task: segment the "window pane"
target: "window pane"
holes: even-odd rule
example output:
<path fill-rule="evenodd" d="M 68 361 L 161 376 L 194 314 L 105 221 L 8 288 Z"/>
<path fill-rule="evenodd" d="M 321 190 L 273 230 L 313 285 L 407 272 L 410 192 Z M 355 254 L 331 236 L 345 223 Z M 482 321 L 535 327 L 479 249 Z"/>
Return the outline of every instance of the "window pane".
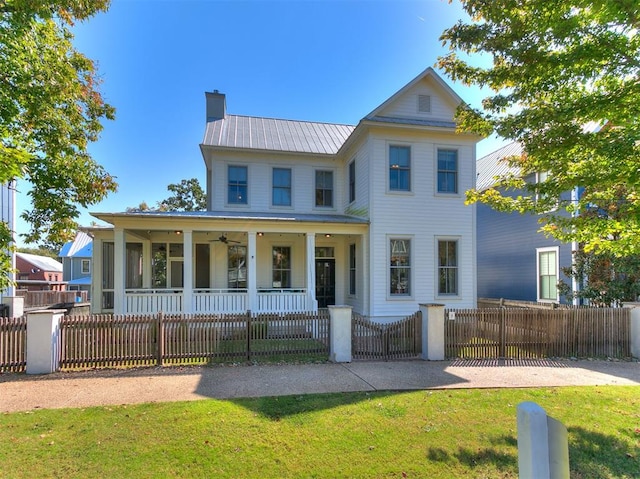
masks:
<path fill-rule="evenodd" d="M 273 177 L 272 181 L 273 185 L 272 198 L 272 204 L 278 206 L 291 206 L 291 169 L 275 168 L 273 170 Z"/>
<path fill-rule="evenodd" d="M 152 243 L 152 286 L 156 288 L 167 288 L 167 249 L 165 243 Z"/>
<path fill-rule="evenodd" d="M 290 288 L 290 247 L 274 247 L 272 251 L 273 252 L 272 273 L 272 280 L 273 282 L 272 287 L 277 288 Z"/>
<path fill-rule="evenodd" d="M 142 288 L 142 244 L 136 243 L 126 243 L 126 275 L 125 288 Z"/>
<path fill-rule="evenodd" d="M 246 251 L 246 246 L 228 246 L 228 288 L 235 289 L 239 288 L 243 289 L 247 287 Z"/>
<path fill-rule="evenodd" d="M 390 295 L 410 295 L 410 240 L 400 239 L 392 239 L 390 242 Z"/>
<path fill-rule="evenodd" d="M 333 172 L 329 171 L 317 171 L 315 176 L 316 180 L 315 184 L 316 190 L 316 206 L 333 207 Z"/>
<path fill-rule="evenodd" d="M 442 240 L 444 241 L 438 241 L 438 294 L 458 294 L 457 281 L 458 274 L 457 257 L 457 241 Z"/>
<path fill-rule="evenodd" d="M 350 203 L 354 201 L 355 201 L 356 194 L 355 189 L 356 185 L 355 184 L 355 160 L 349 164 L 349 201 Z"/>
<path fill-rule="evenodd" d="M 402 146 L 390 146 L 389 151 L 389 189 L 399 191 L 410 191 L 410 147 Z"/>
<path fill-rule="evenodd" d="M 233 204 L 247 204 L 247 167 L 241 166 L 228 166 L 228 203 Z"/>
<path fill-rule="evenodd" d="M 349 294 L 354 295 L 356 294 L 356 245 L 352 243 L 349 247 L 349 265 L 350 269 L 349 284 Z"/>
<path fill-rule="evenodd" d="M 457 193 L 457 158 L 458 154 L 456 150 L 438 150 L 438 192 L 451 193 Z"/>

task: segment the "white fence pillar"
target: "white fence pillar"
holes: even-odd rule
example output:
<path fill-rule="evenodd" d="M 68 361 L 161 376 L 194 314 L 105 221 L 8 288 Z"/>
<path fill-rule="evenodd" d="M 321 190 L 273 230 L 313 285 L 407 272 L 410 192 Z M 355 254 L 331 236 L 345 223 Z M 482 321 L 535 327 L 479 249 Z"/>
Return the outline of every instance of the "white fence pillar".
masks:
<path fill-rule="evenodd" d="M 330 316 L 330 333 L 329 360 L 336 363 L 352 361 L 352 341 L 351 337 L 352 329 L 352 306 L 340 306 L 328 305 Z"/>
<path fill-rule="evenodd" d="M 9 306 L 9 317 L 13 318 L 17 318 L 23 316 L 24 312 L 24 297 L 20 296 L 6 296 L 2 298 L 2 304 Z"/>
<path fill-rule="evenodd" d="M 519 479 L 566 479 L 570 478 L 569 471 L 568 434 L 565 426 L 560 422 L 548 416 L 542 407 L 532 402 L 523 402 L 517 406 L 517 431 Z"/>
<path fill-rule="evenodd" d="M 422 317 L 422 351 L 421 358 L 424 360 L 445 360 L 445 338 L 444 331 L 445 327 L 444 318 L 444 305 L 440 304 L 420 304 L 419 307 Z"/>
<path fill-rule="evenodd" d="M 632 357 L 636 358 L 640 358 L 640 303 L 625 303 L 624 307 L 631 309 L 630 314 L 630 350 Z"/>
<path fill-rule="evenodd" d="M 65 310 L 42 310 L 28 313 L 27 324 L 26 374 L 48 374 L 57 371 L 59 367 L 60 354 L 59 347 L 59 325 L 60 321 L 65 314 Z"/>

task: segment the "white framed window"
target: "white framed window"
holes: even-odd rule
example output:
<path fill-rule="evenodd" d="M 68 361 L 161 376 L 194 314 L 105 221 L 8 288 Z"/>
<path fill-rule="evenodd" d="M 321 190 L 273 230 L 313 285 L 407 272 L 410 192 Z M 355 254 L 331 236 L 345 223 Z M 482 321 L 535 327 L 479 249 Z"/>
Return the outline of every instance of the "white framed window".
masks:
<path fill-rule="evenodd" d="M 272 250 L 272 288 L 291 288 L 291 247 L 285 246 L 274 246 Z"/>
<path fill-rule="evenodd" d="M 388 186 L 390 192 L 411 192 L 411 147 L 406 145 L 389 145 L 388 165 L 389 167 L 389 182 Z"/>
<path fill-rule="evenodd" d="M 430 113 L 431 111 L 431 96 L 429 95 L 424 95 L 422 94 L 417 96 L 417 109 L 418 113 Z"/>
<path fill-rule="evenodd" d="M 229 245 L 227 249 L 228 279 L 228 289 L 247 289 L 247 270 L 246 265 L 247 247 L 242 245 Z"/>
<path fill-rule="evenodd" d="M 391 297 L 407 296 L 411 296 L 411 240 L 406 238 L 390 238 L 389 243 L 389 293 Z"/>
<path fill-rule="evenodd" d="M 333 207 L 333 171 L 321 170 L 316 170 L 315 175 L 315 207 Z"/>
<path fill-rule="evenodd" d="M 357 275 L 356 262 L 356 244 L 354 243 L 349 245 L 349 294 L 355 297 L 356 293 L 356 279 Z"/>
<path fill-rule="evenodd" d="M 458 194 L 458 151 L 455 149 L 450 149 L 438 148 L 437 153 L 437 193 L 454 194 Z"/>
<path fill-rule="evenodd" d="M 277 167 L 272 169 L 272 206 L 292 206 L 292 172 L 291 168 L 281 168 Z"/>
<path fill-rule="evenodd" d="M 537 248 L 537 299 L 542 302 L 549 301 L 555 302 L 559 300 L 557 286 L 559 279 L 559 247 Z"/>
<path fill-rule="evenodd" d="M 349 203 L 353 203 L 356 198 L 356 170 L 355 159 L 349 163 L 349 189 L 348 187 L 349 195 Z"/>
<path fill-rule="evenodd" d="M 438 270 L 437 274 L 438 278 L 438 296 L 457 296 L 459 293 L 459 251 L 457 239 L 438 239 L 437 244 Z"/>
<path fill-rule="evenodd" d="M 81 273 L 84 274 L 90 274 L 90 260 L 88 259 L 82 259 L 81 262 Z"/>
<path fill-rule="evenodd" d="M 228 187 L 227 204 L 233 204 L 244 205 L 248 204 L 248 166 L 228 165 L 227 174 L 228 172 Z"/>

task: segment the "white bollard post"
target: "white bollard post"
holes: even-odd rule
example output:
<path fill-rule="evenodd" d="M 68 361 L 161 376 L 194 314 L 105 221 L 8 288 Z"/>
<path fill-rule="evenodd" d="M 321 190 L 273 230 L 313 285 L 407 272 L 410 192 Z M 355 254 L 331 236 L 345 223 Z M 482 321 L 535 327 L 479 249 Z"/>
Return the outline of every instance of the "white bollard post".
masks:
<path fill-rule="evenodd" d="M 444 310 L 444 305 L 440 304 L 420 304 L 419 307 L 422 317 L 422 351 L 421 358 L 424 360 L 445 360 L 445 342 L 444 331 L 445 327 Z"/>
<path fill-rule="evenodd" d="M 547 416 L 543 408 L 532 402 L 523 402 L 517 406 L 517 431 L 519 479 L 569 479 L 568 435 L 566 427 L 558 421 Z"/>
<path fill-rule="evenodd" d="M 330 316 L 330 337 L 329 360 L 336 363 L 352 361 L 352 341 L 351 337 L 352 331 L 352 306 L 338 306 L 328 305 Z"/>
<path fill-rule="evenodd" d="M 60 321 L 64 315 L 65 310 L 40 310 L 28 314 L 27 321 L 26 374 L 48 374 L 57 371 L 59 367 L 60 354 L 59 347 L 59 325 Z"/>

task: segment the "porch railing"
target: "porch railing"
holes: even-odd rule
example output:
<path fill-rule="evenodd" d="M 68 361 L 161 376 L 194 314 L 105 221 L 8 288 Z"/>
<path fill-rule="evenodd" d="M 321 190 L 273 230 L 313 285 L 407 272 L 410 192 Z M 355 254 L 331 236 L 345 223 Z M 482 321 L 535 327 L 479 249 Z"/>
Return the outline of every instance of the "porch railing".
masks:
<path fill-rule="evenodd" d="M 314 308 L 308 308 L 307 299 L 308 299 L 306 289 L 260 289 L 258 292 L 258 312 L 268 313 L 283 312 L 296 312 L 309 310 Z"/>
<path fill-rule="evenodd" d="M 248 310 L 248 294 L 246 289 L 195 289 L 193 299 L 193 312 L 204 312 L 219 311 L 227 313 L 242 313 Z"/>
<path fill-rule="evenodd" d="M 183 294 L 182 290 L 166 289 L 151 289 L 147 290 L 126 290 L 125 294 L 126 300 L 126 310 L 127 314 L 138 314 L 158 312 L 173 313 L 179 313 L 183 311 Z"/>
<path fill-rule="evenodd" d="M 162 312 L 172 314 L 184 312 L 184 295 L 183 290 L 171 289 L 132 289 L 125 291 L 127 314 L 142 314 Z M 250 309 L 247 289 L 193 289 L 192 314 L 216 312 L 221 313 L 241 313 Z M 257 306 L 254 312 L 261 313 L 275 313 L 313 311 L 317 309 L 314 304 L 310 304 L 306 288 L 279 288 L 275 289 L 259 289 L 257 295 Z"/>

